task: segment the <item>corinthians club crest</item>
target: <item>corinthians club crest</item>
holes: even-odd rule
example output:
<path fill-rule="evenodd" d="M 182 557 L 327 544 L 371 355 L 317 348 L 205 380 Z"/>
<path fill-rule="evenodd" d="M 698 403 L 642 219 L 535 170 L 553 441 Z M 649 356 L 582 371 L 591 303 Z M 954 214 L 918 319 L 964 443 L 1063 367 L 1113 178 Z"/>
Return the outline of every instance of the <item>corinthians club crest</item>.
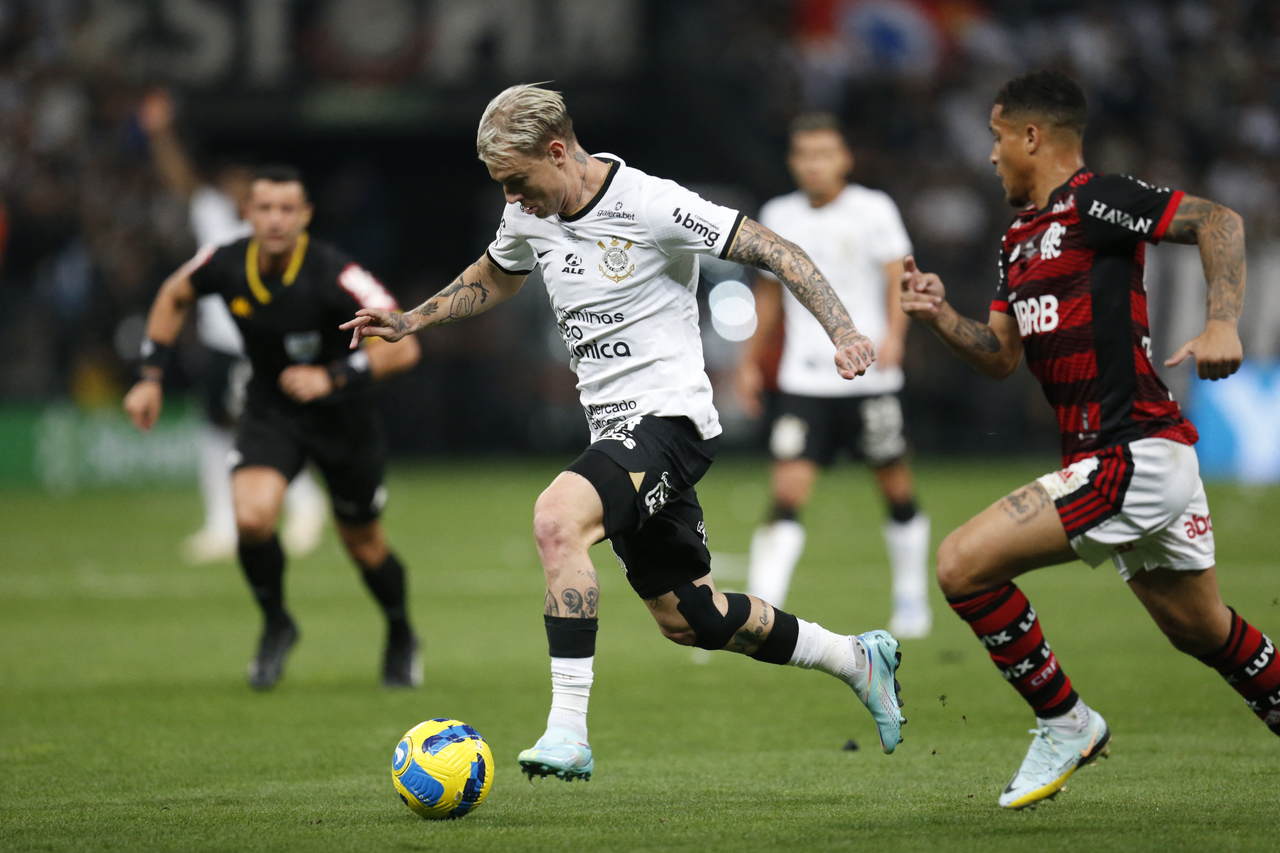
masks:
<path fill-rule="evenodd" d="M 597 241 L 597 245 L 603 250 L 603 257 L 598 267 L 602 275 L 616 283 L 620 282 L 633 274 L 635 270 L 635 264 L 631 260 L 627 252 L 633 245 L 631 241 L 620 241 L 617 237 L 612 237 L 608 246 L 602 241 Z"/>

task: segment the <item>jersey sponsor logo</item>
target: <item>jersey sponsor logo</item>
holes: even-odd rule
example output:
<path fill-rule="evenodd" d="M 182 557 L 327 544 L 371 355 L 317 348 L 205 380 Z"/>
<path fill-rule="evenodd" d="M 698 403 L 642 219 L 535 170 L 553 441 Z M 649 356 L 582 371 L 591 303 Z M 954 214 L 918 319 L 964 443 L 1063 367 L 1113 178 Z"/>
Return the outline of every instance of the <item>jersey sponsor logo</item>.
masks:
<path fill-rule="evenodd" d="M 640 417 L 633 417 L 615 423 L 606 434 L 601 435 L 600 441 L 609 440 L 618 441 L 629 450 L 634 450 L 637 445 L 634 436 L 634 431 L 641 419 Z"/>
<path fill-rule="evenodd" d="M 1075 207 L 1075 196 L 1072 194 L 1054 203 L 1050 212 L 1056 214 L 1065 212 Z"/>
<path fill-rule="evenodd" d="M 1111 207 L 1099 200 L 1094 200 L 1087 211 L 1088 215 L 1101 221 L 1120 226 L 1139 234 L 1145 234 L 1150 231 L 1153 221 L 1150 217 L 1136 217 L 1125 211 Z"/>
<path fill-rule="evenodd" d="M 321 332 L 317 330 L 302 331 L 285 334 L 283 343 L 285 351 L 291 360 L 297 363 L 312 363 L 317 360 L 320 354 L 322 339 Z"/>
<path fill-rule="evenodd" d="M 709 247 L 714 247 L 719 240 L 721 235 L 715 227 L 705 219 L 679 207 L 672 211 L 673 221 L 702 238 L 704 243 Z"/>
<path fill-rule="evenodd" d="M 1194 539 L 1211 534 L 1213 529 L 1210 515 L 1201 516 L 1194 513 L 1189 520 L 1184 523 L 1184 532 L 1188 539 Z"/>
<path fill-rule="evenodd" d="M 565 254 L 565 264 L 561 271 L 563 274 L 580 276 L 585 274 L 585 268 L 582 257 L 575 253 L 570 252 Z"/>
<path fill-rule="evenodd" d="M 635 270 L 635 263 L 631 261 L 627 251 L 633 247 L 632 241 L 622 241 L 615 237 L 611 237 L 608 246 L 602 241 L 596 241 L 603 254 L 598 267 L 603 276 L 617 283 L 631 276 Z"/>
<path fill-rule="evenodd" d="M 590 404 L 587 408 L 587 414 L 592 417 L 630 412 L 635 410 L 638 404 L 635 400 L 621 400 L 607 403 L 597 404 Z"/>
<path fill-rule="evenodd" d="M 1043 294 L 1038 297 L 1034 296 L 1015 302 L 1011 301 L 1019 327 L 1020 336 L 1025 337 L 1034 333 L 1046 333 L 1055 330 L 1059 323 L 1058 309 L 1059 305 L 1057 297 L 1052 294 Z"/>
<path fill-rule="evenodd" d="M 631 221 L 635 221 L 637 215 L 633 212 L 623 210 L 623 202 L 620 201 L 615 204 L 613 209 L 600 208 L 595 211 L 596 218 L 616 219 Z"/>
<path fill-rule="evenodd" d="M 1058 222 L 1053 222 L 1046 230 L 1042 236 L 1040 247 L 1040 254 L 1043 259 L 1049 260 L 1061 257 L 1061 243 L 1067 227 Z"/>
<path fill-rule="evenodd" d="M 669 472 L 665 471 L 660 475 L 659 480 L 651 490 L 645 494 L 644 501 L 649 515 L 652 516 L 668 503 L 673 495 L 674 490 L 669 478 Z"/>
<path fill-rule="evenodd" d="M 623 358 L 630 357 L 632 354 L 629 343 L 625 341 L 605 341 L 601 342 L 593 341 L 572 346 L 570 351 L 573 357 L 580 359 L 585 358 L 604 359 Z"/>

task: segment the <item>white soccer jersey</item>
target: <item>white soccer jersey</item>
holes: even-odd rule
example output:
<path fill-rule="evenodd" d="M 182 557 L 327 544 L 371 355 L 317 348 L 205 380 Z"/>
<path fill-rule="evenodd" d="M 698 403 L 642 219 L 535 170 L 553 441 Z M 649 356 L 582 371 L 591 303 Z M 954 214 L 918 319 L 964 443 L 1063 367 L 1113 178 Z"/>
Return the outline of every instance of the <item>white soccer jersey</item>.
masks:
<path fill-rule="evenodd" d="M 609 174 L 597 195 L 577 215 L 540 218 L 524 213 L 518 204 L 508 205 L 488 254 L 494 263 L 512 274 L 526 274 L 540 267 L 557 324 L 569 353 L 593 442 L 618 423 L 641 415 L 686 416 L 705 439 L 719 434 L 721 430 L 703 360 L 696 295 L 699 254 L 725 255 L 744 216 L 740 212 L 709 202 L 673 181 L 656 178 L 630 167 L 611 154 L 597 157 L 612 163 Z"/>
<path fill-rule="evenodd" d="M 200 186 L 192 195 L 189 206 L 190 224 L 198 246 L 202 247 L 222 245 L 249 235 L 252 229 L 250 225 L 242 220 L 232 199 L 210 186 Z M 238 329 L 221 296 L 212 295 L 201 298 L 197 303 L 197 334 L 201 343 L 210 348 L 231 355 L 243 355 L 243 343 Z"/>
<path fill-rule="evenodd" d="M 803 248 L 826 276 L 860 332 L 877 344 L 888 331 L 884 264 L 910 254 L 911 245 L 896 206 L 887 194 L 858 185 L 849 185 L 830 203 L 815 209 L 804 194 L 798 191 L 770 200 L 761 210 L 760 223 Z M 862 376 L 850 381 L 841 378 L 834 367 L 835 348 L 817 319 L 784 287 L 785 343 L 777 380 L 783 392 L 808 396 L 865 396 L 899 391 L 904 383 L 901 367 L 882 369 L 875 364 Z"/>

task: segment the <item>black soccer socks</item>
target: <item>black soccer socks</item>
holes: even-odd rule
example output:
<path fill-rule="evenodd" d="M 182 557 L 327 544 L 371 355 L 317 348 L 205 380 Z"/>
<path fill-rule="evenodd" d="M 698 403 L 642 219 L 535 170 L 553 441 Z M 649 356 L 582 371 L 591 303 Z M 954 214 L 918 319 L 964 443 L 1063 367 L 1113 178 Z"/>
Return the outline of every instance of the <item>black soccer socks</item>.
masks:
<path fill-rule="evenodd" d="M 277 536 L 273 535 L 262 543 L 247 543 L 241 540 L 237 548 L 240 565 L 252 592 L 267 621 L 276 622 L 288 619 L 284 609 L 283 590 L 283 578 L 285 558 Z"/>

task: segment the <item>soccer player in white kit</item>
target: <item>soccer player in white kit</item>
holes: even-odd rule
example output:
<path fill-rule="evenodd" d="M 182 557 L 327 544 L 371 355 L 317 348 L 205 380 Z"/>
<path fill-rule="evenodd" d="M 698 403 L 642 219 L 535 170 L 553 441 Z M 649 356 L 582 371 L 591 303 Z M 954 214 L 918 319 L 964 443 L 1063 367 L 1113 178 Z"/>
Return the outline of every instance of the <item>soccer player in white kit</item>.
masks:
<path fill-rule="evenodd" d="M 229 458 L 234 445 L 234 424 L 243 405 L 243 389 L 251 373 L 240 333 L 221 296 L 209 295 L 197 301 L 197 333 L 201 344 L 210 351 L 202 379 L 206 419 L 201 435 L 199 479 L 205 518 L 201 528 L 184 540 L 183 549 L 188 561 L 199 563 L 231 559 L 236 556 L 237 534 L 233 509 Z M 252 170 L 231 164 L 218 170 L 213 183 L 202 182 L 175 131 L 173 102 L 166 92 L 159 90 L 149 93 L 140 104 L 137 121 L 148 137 L 150 152 L 159 177 L 169 191 L 187 202 L 192 233 L 199 247 L 224 245 L 252 234 L 252 228 L 242 215 L 249 198 Z M 319 544 L 329 504 L 308 468 L 303 470 L 291 481 L 286 496 L 286 520 L 281 537 L 288 552 L 299 556 L 311 551 Z"/>
<path fill-rule="evenodd" d="M 608 537 L 629 579 L 666 637 L 681 644 L 739 652 L 767 662 L 821 669 L 848 684 L 873 715 L 885 753 L 900 743 L 902 719 L 896 681 L 898 642 L 886 631 L 844 636 L 786 613 L 753 596 L 718 591 L 712 580 L 703 519 L 694 486 L 710 465 L 721 430 L 702 356 L 696 297 L 699 254 L 713 255 L 771 271 L 822 321 L 825 334 L 835 341 L 834 365 L 847 380 L 863 374 L 875 359 L 872 344 L 856 328 L 821 273 L 803 251 L 736 211 L 709 202 L 672 181 L 652 177 L 609 155 L 589 156 L 579 144 L 560 94 L 540 87 L 518 84 L 495 96 L 481 116 L 477 152 L 508 201 L 495 238 L 485 253 L 441 292 L 407 313 L 362 308 L 343 328 L 352 329 L 352 346 L 368 335 L 395 341 L 424 327 L 476 315 L 515 295 L 535 266 L 540 267 L 561 336 L 567 345 L 593 443 L 537 497 L 532 525 L 547 584 L 544 617 L 551 659 L 552 703 L 545 732 L 518 760 L 527 774 L 589 779 L 595 764 L 586 734 L 600 589 L 587 549 Z"/>
<path fill-rule="evenodd" d="M 747 592 L 779 606 L 784 606 L 794 568 L 803 550 L 806 532 L 798 517 L 809 499 L 819 468 L 829 466 L 841 450 L 862 458 L 871 467 L 889 512 L 883 532 L 891 564 L 893 613 L 888 628 L 897 637 L 926 637 L 932 624 L 927 595 L 928 518 L 918 510 L 898 394 L 903 386 L 902 358 L 908 320 L 899 307 L 899 283 L 911 245 L 894 201 L 885 193 L 847 182 L 855 161 L 836 118 L 823 112 L 797 116 L 791 127 L 788 166 L 799 190 L 766 202 L 761 211 L 760 224 L 801 246 L 827 274 L 832 287 L 868 337 L 876 341 L 877 361 L 856 383 L 845 382 L 829 368 L 833 348 L 816 319 L 770 275 L 759 275 L 755 288 L 759 323 L 737 369 L 737 388 L 747 414 L 760 415 L 764 357 L 784 323 L 784 342 L 777 380 L 778 390 L 769 436 L 772 505 L 767 523 L 758 528 L 751 541 Z"/>

